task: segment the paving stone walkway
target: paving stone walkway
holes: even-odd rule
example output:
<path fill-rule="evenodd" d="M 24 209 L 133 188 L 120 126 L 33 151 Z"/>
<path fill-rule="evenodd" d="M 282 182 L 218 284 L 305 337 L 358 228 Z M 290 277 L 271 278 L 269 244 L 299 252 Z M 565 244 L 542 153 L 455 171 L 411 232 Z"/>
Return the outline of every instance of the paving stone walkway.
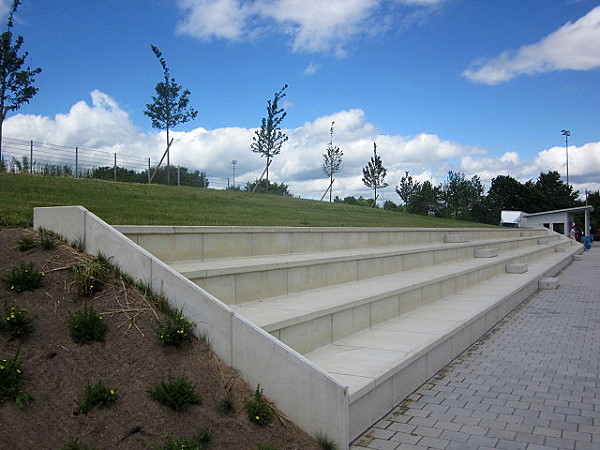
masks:
<path fill-rule="evenodd" d="M 600 243 L 596 242 L 594 248 L 583 253 L 583 260 L 575 261 L 559 274 L 559 289 L 539 291 L 498 324 L 495 328 L 446 367 L 353 443 L 351 450 L 378 449 L 487 449 L 600 449 Z"/>

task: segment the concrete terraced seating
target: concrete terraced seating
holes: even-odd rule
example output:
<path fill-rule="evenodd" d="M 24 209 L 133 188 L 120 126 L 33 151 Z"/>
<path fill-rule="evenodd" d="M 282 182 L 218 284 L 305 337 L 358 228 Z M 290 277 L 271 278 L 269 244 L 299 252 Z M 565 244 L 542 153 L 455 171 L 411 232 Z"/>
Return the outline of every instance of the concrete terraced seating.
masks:
<path fill-rule="evenodd" d="M 571 240 L 545 229 L 524 230 L 516 229 L 400 229 L 161 227 L 132 227 L 118 229 L 190 280 L 348 386 L 349 440 L 354 439 L 496 324 L 502 318 L 538 289 L 540 280 L 558 273 L 583 247 Z"/>

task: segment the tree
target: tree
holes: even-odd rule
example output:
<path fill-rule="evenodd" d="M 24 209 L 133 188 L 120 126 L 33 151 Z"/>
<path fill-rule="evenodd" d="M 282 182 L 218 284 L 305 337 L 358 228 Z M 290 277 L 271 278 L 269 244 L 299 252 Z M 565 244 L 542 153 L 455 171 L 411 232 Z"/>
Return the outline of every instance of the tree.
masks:
<path fill-rule="evenodd" d="M 280 91 L 276 92 L 272 101 L 267 100 L 267 117 L 262 119 L 261 128 L 255 132 L 251 146 L 252 151 L 266 157 L 266 181 L 270 180 L 268 171 L 272 158 L 280 153 L 283 143 L 288 140 L 288 136 L 280 130 L 281 123 L 287 114 L 283 107 L 279 108 L 279 103 L 286 95 L 285 90 L 289 86 L 285 84 Z M 267 184 L 267 190 L 269 185 Z"/>
<path fill-rule="evenodd" d="M 401 178 L 399 186 L 396 186 L 396 193 L 398 194 L 405 205 L 409 204 L 412 196 L 420 190 L 420 183 L 413 180 L 412 176 L 409 175 L 409 171 L 405 171 L 405 175 Z"/>
<path fill-rule="evenodd" d="M 283 183 L 279 184 L 275 182 L 272 183 L 265 179 L 259 180 L 252 182 L 247 182 L 245 187 L 245 191 L 250 192 L 256 192 L 277 195 L 288 197 L 290 197 L 294 195 L 289 191 L 289 187 Z"/>
<path fill-rule="evenodd" d="M 484 189 L 482 184 L 478 176 L 473 176 L 470 181 L 466 179 L 464 174 L 451 171 L 449 171 L 447 178 L 442 187 L 442 199 L 445 203 L 444 216 L 449 218 L 467 220 L 471 220 L 471 212 L 474 206 L 481 200 Z"/>
<path fill-rule="evenodd" d="M 13 18 L 20 4 L 20 0 L 13 0 L 12 7 L 8 18 L 6 31 L 4 31 L 0 37 L 0 163 L 2 160 L 2 134 L 3 124 L 9 111 L 16 111 L 24 104 L 29 102 L 34 95 L 38 92 L 38 88 L 34 87 L 35 76 L 41 72 L 41 68 L 31 69 L 30 67 L 22 68 L 28 56 L 28 52 L 20 53 L 24 40 L 22 36 L 17 36 L 13 43 L 13 36 L 12 32 L 13 24 Z"/>
<path fill-rule="evenodd" d="M 366 186 L 374 189 L 374 200 L 376 205 L 378 196 L 377 191 L 378 188 L 384 188 L 389 185 L 385 181 L 385 177 L 387 172 L 382 163 L 381 159 L 376 152 L 377 147 L 375 142 L 374 144 L 374 155 L 363 169 L 363 176 L 362 180 L 365 185 Z"/>
<path fill-rule="evenodd" d="M 539 177 L 535 184 L 538 194 L 541 198 L 540 211 L 546 211 L 562 209 L 574 207 L 579 191 L 573 192 L 572 186 L 562 182 L 559 171 L 550 171 L 547 173 L 540 173 Z"/>
<path fill-rule="evenodd" d="M 170 184 L 170 149 L 171 143 L 169 134 L 170 130 L 179 125 L 187 122 L 196 118 L 198 112 L 194 109 L 188 106 L 190 91 L 186 89 L 181 92 L 182 87 L 176 83 L 175 79 L 170 76 L 170 71 L 162 54 L 156 46 L 151 45 L 151 49 L 159 61 L 163 69 L 164 80 L 160 82 L 155 86 L 156 96 L 152 96 L 152 103 L 146 105 L 147 110 L 143 112 L 151 119 L 153 128 L 162 130 L 166 130 L 166 141 L 167 145 L 165 153 L 159 163 L 159 167 L 166 154 L 167 160 L 167 184 Z"/>
<path fill-rule="evenodd" d="M 418 187 L 411 196 L 409 202 L 406 206 L 406 212 L 414 214 L 429 216 L 438 216 L 441 208 L 440 195 L 440 188 L 434 185 L 428 180 L 418 185 Z"/>
<path fill-rule="evenodd" d="M 332 186 L 334 181 L 333 176 L 336 173 L 340 171 L 343 165 L 342 160 L 343 153 L 341 149 L 337 146 L 333 146 L 332 139 L 333 141 L 333 130 L 334 122 L 332 122 L 330 130 L 330 141 L 325 154 L 323 154 L 324 161 L 322 167 L 324 174 L 330 179 L 329 192 L 329 201 L 332 202 Z"/>

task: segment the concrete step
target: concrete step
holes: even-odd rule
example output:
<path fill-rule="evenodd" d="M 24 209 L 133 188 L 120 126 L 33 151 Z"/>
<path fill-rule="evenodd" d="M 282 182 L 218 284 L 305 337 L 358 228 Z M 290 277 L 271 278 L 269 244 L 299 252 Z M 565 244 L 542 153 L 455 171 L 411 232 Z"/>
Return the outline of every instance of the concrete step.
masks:
<path fill-rule="evenodd" d="M 333 286 L 250 302 L 231 306 L 234 310 L 300 353 L 306 353 L 356 332 L 372 327 L 380 323 L 477 284 L 498 275 L 505 274 L 512 265 L 525 265 L 545 255 L 555 258 L 554 247 L 565 244 L 556 240 L 553 244 L 530 246 L 507 250 L 497 257 L 486 260 L 472 258 L 440 264 Z"/>
<path fill-rule="evenodd" d="M 499 274 L 491 278 L 391 319 L 350 335 L 305 354 L 307 358 L 349 387 L 349 420 L 351 441 L 362 432 L 488 331 L 501 319 L 530 295 L 537 291 L 539 281 L 548 275 L 557 273 L 572 260 L 572 254 L 580 250 L 574 247 L 558 260 L 556 253 L 548 252 L 528 264 L 529 271 L 519 274 Z"/>
<path fill-rule="evenodd" d="M 260 300 L 266 298 L 289 295 L 302 291 L 337 285 L 412 270 L 418 268 L 478 257 L 491 257 L 505 251 L 524 246 L 549 245 L 561 242 L 557 234 L 546 239 L 543 244 L 539 244 L 539 235 L 498 239 L 477 240 L 462 242 L 464 235 L 456 235 L 461 242 L 404 244 L 395 246 L 334 250 L 301 254 L 267 255 L 255 257 L 205 261 L 179 261 L 171 263 L 171 267 L 230 306 Z"/>

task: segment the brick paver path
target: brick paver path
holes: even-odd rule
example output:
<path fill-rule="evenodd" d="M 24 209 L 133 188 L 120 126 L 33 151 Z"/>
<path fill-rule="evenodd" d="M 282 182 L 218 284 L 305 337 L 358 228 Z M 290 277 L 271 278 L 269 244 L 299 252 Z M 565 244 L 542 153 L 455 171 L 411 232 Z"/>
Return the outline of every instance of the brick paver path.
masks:
<path fill-rule="evenodd" d="M 575 261 L 559 274 L 559 289 L 541 291 L 529 298 L 491 331 L 376 424 L 351 446 L 352 450 L 375 449 L 482 449 L 489 448 L 512 449 L 600 449 L 600 243 L 596 242 L 593 249 L 584 253 L 582 261 Z"/>

